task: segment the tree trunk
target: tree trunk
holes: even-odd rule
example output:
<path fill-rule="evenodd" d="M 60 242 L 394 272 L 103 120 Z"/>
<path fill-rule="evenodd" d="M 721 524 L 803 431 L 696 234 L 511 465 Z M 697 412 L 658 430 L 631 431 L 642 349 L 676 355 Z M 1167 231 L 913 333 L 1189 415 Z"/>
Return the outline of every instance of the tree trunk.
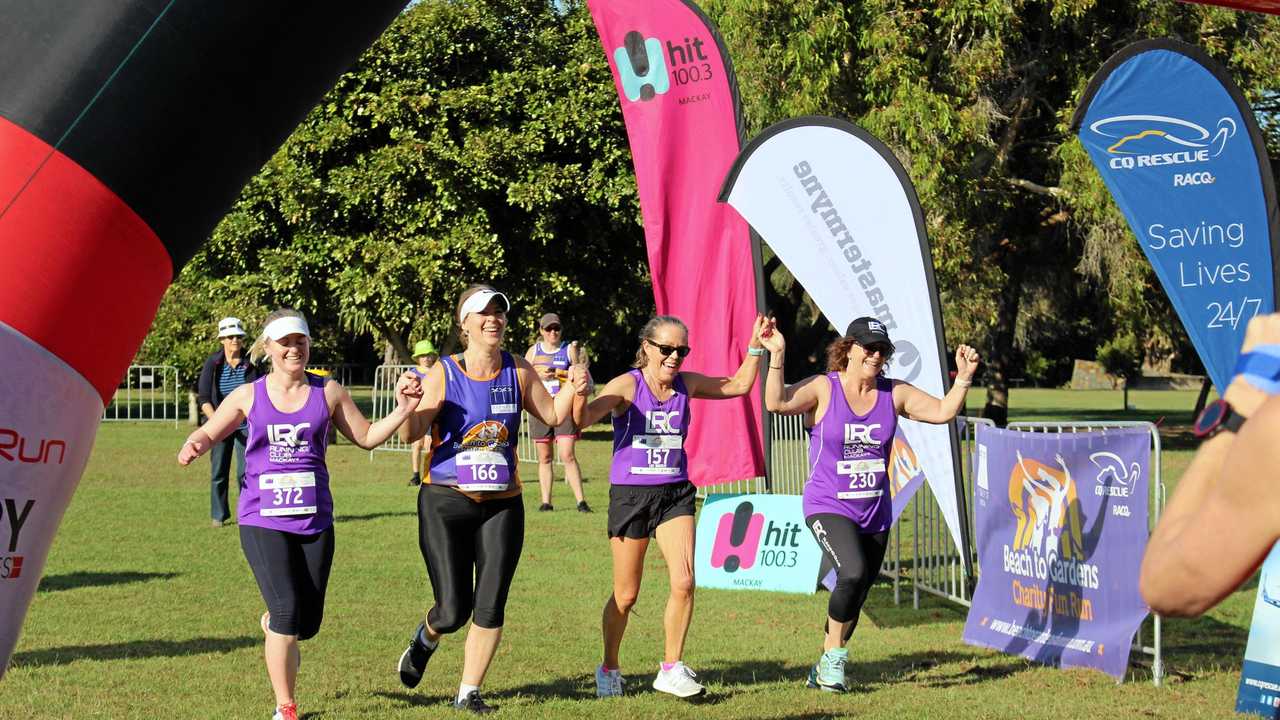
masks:
<path fill-rule="evenodd" d="M 982 417 L 992 420 L 999 427 L 1007 426 L 1009 401 L 1008 384 L 1013 358 L 1014 337 L 1021 296 L 1021 270 L 1016 262 L 1006 263 L 1007 282 L 999 297 L 997 311 L 997 323 L 991 337 L 990 351 L 986 360 L 988 377 L 987 400 L 982 412 Z"/>
<path fill-rule="evenodd" d="M 394 351 L 396 356 L 398 356 L 398 364 L 413 364 L 412 355 L 412 351 L 408 346 L 406 340 L 400 334 L 393 332 L 383 324 L 372 321 L 370 323 L 383 339 Z"/>

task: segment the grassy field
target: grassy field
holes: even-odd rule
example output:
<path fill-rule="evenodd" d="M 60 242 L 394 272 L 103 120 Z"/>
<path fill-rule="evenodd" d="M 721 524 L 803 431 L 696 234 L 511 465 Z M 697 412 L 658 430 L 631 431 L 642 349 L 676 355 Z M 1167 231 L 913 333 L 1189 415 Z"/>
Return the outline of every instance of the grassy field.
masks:
<path fill-rule="evenodd" d="M 1137 661 L 1123 685 L 1091 670 L 1058 671 L 961 643 L 962 609 L 939 600 L 895 607 L 887 584 L 876 587 L 852 644 L 849 674 L 855 692 L 840 697 L 807 690 L 801 683 L 820 648 L 819 623 L 828 597 L 700 590 L 686 658 L 712 692 L 703 702 L 685 703 L 648 688 L 661 653 L 661 614 L 666 592 L 665 570 L 654 548 L 640 602 L 623 649 L 623 671 L 631 680 L 627 698 L 596 701 L 591 672 L 600 659 L 599 614 L 610 587 L 605 527 L 607 438 L 597 430 L 580 449 L 593 515 L 574 513 L 568 489 L 558 484 L 556 513 L 536 513 L 537 492 L 526 492 L 526 548 L 508 607 L 506 636 L 485 687 L 501 717 L 542 718 L 973 718 L 1230 717 L 1253 598 L 1252 585 L 1201 620 L 1165 623 L 1168 686 L 1152 688 L 1149 665 Z M 103 425 L 87 474 L 67 513 L 8 675 L 0 684 L 0 718 L 268 718 L 273 702 L 263 666 L 257 619 L 263 608 L 233 528 L 208 528 L 207 462 L 182 470 L 172 461 L 186 428 L 122 423 Z M 337 510 L 337 551 L 324 629 L 304 646 L 299 695 L 305 718 L 460 718 L 446 703 L 460 679 L 461 636 L 446 638 L 417 691 L 402 689 L 393 670 L 409 633 L 431 599 L 416 541 L 415 491 L 407 486 L 407 457 L 389 453 L 370 455 L 344 443 L 329 453 Z M 1182 436 L 1195 393 L 1132 393 L 1137 410 L 1121 415 L 1119 394 L 1018 389 L 1013 396 L 1013 419 L 1165 417 L 1170 430 L 1164 478 L 1172 486 L 1191 451 Z"/>

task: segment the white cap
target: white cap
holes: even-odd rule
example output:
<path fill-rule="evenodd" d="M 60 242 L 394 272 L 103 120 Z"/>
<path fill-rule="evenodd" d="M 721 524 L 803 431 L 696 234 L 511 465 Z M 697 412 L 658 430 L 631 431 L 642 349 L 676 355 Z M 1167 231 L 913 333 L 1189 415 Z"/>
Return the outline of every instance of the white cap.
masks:
<path fill-rule="evenodd" d="M 265 335 L 269 338 L 277 341 L 291 334 L 300 334 L 310 337 L 308 325 L 304 319 L 294 316 L 284 316 L 276 319 L 269 323 L 264 330 Z"/>
<path fill-rule="evenodd" d="M 484 310 L 494 298 L 500 298 L 502 302 L 504 311 L 509 311 L 510 307 L 509 301 L 503 293 L 485 288 L 474 293 L 465 301 L 460 310 L 458 319 L 460 324 L 465 320 L 466 316 L 470 313 Z"/>
<path fill-rule="evenodd" d="M 240 319 L 233 317 L 226 317 L 219 321 L 218 328 L 218 337 L 223 338 L 235 336 L 245 336 Z"/>

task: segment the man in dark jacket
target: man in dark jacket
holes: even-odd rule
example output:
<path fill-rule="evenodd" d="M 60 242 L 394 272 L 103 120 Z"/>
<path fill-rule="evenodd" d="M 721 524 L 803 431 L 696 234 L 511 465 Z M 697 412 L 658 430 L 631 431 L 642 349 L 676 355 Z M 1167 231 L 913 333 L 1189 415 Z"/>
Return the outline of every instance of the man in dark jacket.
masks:
<path fill-rule="evenodd" d="M 249 361 L 243 345 L 245 334 L 239 319 L 227 316 L 218 323 L 218 335 L 222 348 L 207 358 L 200 375 L 197 389 L 199 406 L 206 419 L 211 417 L 224 398 L 240 385 L 255 381 L 259 374 Z M 245 472 L 245 446 L 247 439 L 247 427 L 243 424 L 237 430 L 210 450 L 211 468 L 211 515 L 213 527 L 222 527 L 230 517 L 228 498 L 229 472 L 233 453 L 237 463 L 238 487 L 243 487 Z"/>

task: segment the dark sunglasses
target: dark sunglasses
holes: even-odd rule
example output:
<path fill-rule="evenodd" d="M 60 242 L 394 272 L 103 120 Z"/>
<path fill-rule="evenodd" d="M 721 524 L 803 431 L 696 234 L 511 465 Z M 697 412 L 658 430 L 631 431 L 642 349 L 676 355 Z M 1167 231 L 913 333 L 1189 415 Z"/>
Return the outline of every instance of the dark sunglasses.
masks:
<path fill-rule="evenodd" d="M 561 325 L 550 325 L 543 328 L 543 330 L 551 332 L 561 332 Z"/>
<path fill-rule="evenodd" d="M 891 357 L 894 351 L 892 346 L 882 343 L 872 343 L 868 345 L 860 345 L 867 354 L 878 353 L 885 358 Z"/>
<path fill-rule="evenodd" d="M 682 358 L 688 357 L 691 352 L 691 347 L 686 345 L 676 346 L 665 345 L 656 343 L 647 339 L 644 341 L 656 348 L 664 356 L 668 356 L 674 353 L 678 353 L 678 356 Z"/>

